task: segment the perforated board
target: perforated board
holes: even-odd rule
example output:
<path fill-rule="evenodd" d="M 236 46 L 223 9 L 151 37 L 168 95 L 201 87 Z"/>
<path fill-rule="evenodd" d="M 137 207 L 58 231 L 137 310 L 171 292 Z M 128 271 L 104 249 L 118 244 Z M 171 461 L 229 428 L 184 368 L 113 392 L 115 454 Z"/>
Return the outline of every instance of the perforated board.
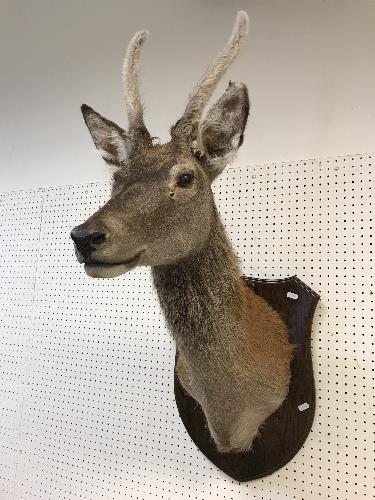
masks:
<path fill-rule="evenodd" d="M 0 500 L 21 499 L 210 499 L 369 499 L 374 495 L 374 264 L 373 260 L 375 155 L 358 155 L 347 157 L 228 169 L 214 188 L 220 212 L 241 259 L 244 275 L 276 279 L 295 274 L 322 296 L 313 323 L 312 341 L 317 390 L 317 411 L 313 429 L 301 452 L 285 467 L 271 476 L 246 484 L 236 483 L 217 469 L 195 448 L 179 419 L 173 396 L 174 346 L 166 330 L 146 267 L 112 280 L 94 280 L 87 277 L 76 261 L 68 232 L 109 199 L 109 184 L 95 184 L 0 194 L 1 227 L 0 292 L 0 367 L 2 380 L 0 391 Z"/>

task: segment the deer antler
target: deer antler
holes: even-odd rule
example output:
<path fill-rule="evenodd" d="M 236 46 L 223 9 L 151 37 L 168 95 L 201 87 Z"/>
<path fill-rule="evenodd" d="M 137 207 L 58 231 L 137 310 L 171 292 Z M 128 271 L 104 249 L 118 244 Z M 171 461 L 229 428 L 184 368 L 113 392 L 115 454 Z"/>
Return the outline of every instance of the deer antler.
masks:
<path fill-rule="evenodd" d="M 141 49 L 148 35 L 148 31 L 139 31 L 134 35 L 129 44 L 123 64 L 122 75 L 124 87 L 125 98 L 128 115 L 129 125 L 129 131 L 131 135 L 136 134 L 140 134 L 145 140 L 150 140 L 150 135 L 143 121 L 143 108 L 139 93 L 138 70 L 139 54 L 140 56 Z"/>
<path fill-rule="evenodd" d="M 196 130 L 205 106 L 212 94 L 215 88 L 225 72 L 235 59 L 240 49 L 242 43 L 248 33 L 249 19 L 246 11 L 238 11 L 232 33 L 226 45 L 206 71 L 199 81 L 195 89 L 191 94 L 183 115 L 171 130 L 172 136 L 185 135 L 191 136 Z"/>

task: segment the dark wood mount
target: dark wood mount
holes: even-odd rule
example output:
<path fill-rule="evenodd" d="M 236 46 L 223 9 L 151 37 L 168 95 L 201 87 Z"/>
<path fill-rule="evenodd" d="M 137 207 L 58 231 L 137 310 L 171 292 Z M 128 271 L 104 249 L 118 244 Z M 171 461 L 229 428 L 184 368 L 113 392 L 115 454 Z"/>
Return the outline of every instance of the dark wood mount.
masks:
<path fill-rule="evenodd" d="M 266 299 L 273 308 L 277 310 L 288 326 L 291 342 L 297 346 L 291 368 L 291 381 L 288 395 L 281 407 L 267 419 L 249 452 L 243 453 L 219 453 L 208 431 L 205 418 L 200 406 L 181 386 L 175 371 L 174 380 L 175 399 L 181 419 L 192 440 L 204 455 L 214 464 L 233 479 L 242 482 L 253 480 L 272 474 L 290 461 L 302 447 L 312 427 L 315 409 L 315 391 L 311 352 L 311 328 L 314 312 L 320 296 L 295 276 L 284 279 L 270 280 L 244 277 L 244 281 L 259 295 Z"/>

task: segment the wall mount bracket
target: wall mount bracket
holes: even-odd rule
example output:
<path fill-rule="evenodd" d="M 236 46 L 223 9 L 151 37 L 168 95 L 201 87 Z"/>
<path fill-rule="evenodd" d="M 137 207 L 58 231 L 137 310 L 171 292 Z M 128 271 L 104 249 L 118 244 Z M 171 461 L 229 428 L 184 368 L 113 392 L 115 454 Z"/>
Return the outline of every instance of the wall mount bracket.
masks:
<path fill-rule="evenodd" d="M 174 386 L 175 398 L 180 417 L 190 437 L 203 454 L 215 465 L 233 479 L 242 482 L 258 479 L 273 473 L 288 463 L 298 452 L 306 440 L 312 426 L 315 410 L 315 390 L 311 352 L 311 327 L 314 313 L 320 296 L 295 276 L 272 280 L 244 277 L 245 283 L 277 310 L 289 328 L 290 341 L 296 346 L 295 354 L 291 365 L 291 381 L 288 395 L 279 409 L 266 420 L 250 451 L 241 453 L 219 453 L 208 430 L 204 414 L 200 406 L 183 388 L 179 382 L 175 368 L 174 377 Z M 177 351 L 175 361 L 179 359 Z"/>

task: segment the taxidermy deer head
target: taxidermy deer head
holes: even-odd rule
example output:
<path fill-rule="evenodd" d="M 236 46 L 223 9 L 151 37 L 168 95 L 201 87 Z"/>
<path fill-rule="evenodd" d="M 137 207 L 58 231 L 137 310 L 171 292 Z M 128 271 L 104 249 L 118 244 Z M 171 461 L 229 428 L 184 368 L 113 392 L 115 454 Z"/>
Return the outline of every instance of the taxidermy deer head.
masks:
<path fill-rule="evenodd" d="M 82 105 L 82 113 L 95 145 L 107 163 L 115 168 L 111 199 L 85 222 L 72 230 L 71 236 L 75 244 L 77 258 L 89 276 L 107 278 L 118 276 L 138 266 L 152 266 L 153 279 L 167 323 L 176 342 L 179 355 L 177 369 L 181 384 L 202 406 L 211 435 L 220 451 L 242 451 L 250 448 L 261 424 L 281 404 L 288 390 L 291 352 L 284 323 L 265 301 L 251 292 L 242 281 L 237 259 L 228 240 L 216 209 L 211 184 L 233 158 L 242 143 L 249 110 L 247 87 L 242 83 L 230 82 L 224 93 L 202 119 L 203 111 L 217 84 L 237 55 L 248 30 L 248 17 L 244 11 L 239 11 L 228 43 L 203 75 L 190 96 L 183 115 L 171 128 L 171 139 L 168 143 L 154 145 L 150 134 L 145 125 L 138 87 L 138 58 L 147 35 L 146 31 L 136 33 L 129 44 L 123 66 L 123 77 L 128 118 L 128 131 L 124 130 L 86 105 Z"/>
<path fill-rule="evenodd" d="M 113 177 L 113 191 L 111 200 L 87 221 L 72 231 L 72 237 L 76 245 L 78 259 L 85 264 L 85 272 L 92 277 L 113 277 L 128 271 L 138 265 L 154 266 L 173 263 L 202 249 L 206 242 L 211 228 L 214 206 L 210 184 L 234 156 L 242 141 L 248 114 L 249 106 L 246 85 L 239 83 L 230 83 L 223 95 L 211 109 L 205 119 L 201 120 L 203 110 L 216 85 L 239 51 L 240 44 L 247 31 L 247 17 L 242 13 L 238 17 L 234 31 L 227 45 L 216 61 L 209 68 L 190 97 L 183 115 L 171 129 L 172 141 L 161 145 L 153 145 L 151 136 L 143 121 L 143 113 L 139 95 L 137 70 L 140 51 L 147 36 L 147 31 L 138 32 L 130 42 L 123 66 L 123 76 L 129 124 L 127 132 L 86 105 L 81 106 L 83 115 L 94 142 L 106 162 L 117 169 Z"/>

